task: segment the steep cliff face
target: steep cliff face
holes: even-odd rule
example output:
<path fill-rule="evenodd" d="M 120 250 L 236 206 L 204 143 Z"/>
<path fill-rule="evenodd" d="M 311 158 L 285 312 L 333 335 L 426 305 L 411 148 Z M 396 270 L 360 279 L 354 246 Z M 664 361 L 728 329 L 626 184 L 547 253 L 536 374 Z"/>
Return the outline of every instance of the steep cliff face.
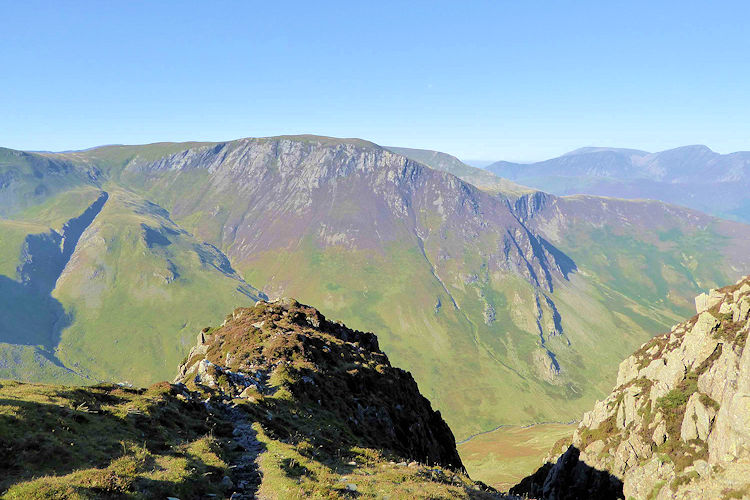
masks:
<path fill-rule="evenodd" d="M 374 334 L 352 330 L 340 323 L 331 322 L 315 309 L 290 299 L 283 299 L 272 303 L 260 302 L 252 308 L 239 308 L 228 317 L 224 325 L 216 329 L 206 329 L 180 369 L 176 382 L 182 382 L 191 388 L 206 387 L 227 398 L 241 398 L 251 402 L 252 414 L 260 415 L 264 426 L 283 438 L 294 440 L 296 435 L 302 435 L 329 451 L 356 446 L 386 450 L 406 459 L 463 470 L 452 433 L 440 415 L 420 393 L 416 383 L 408 372 L 392 367 L 386 355 L 380 350 Z"/>
<path fill-rule="evenodd" d="M 750 277 L 745 277 L 734 285 L 697 296 L 695 302 L 697 315 L 648 342 L 620 365 L 616 387 L 607 398 L 596 403 L 593 410 L 585 414 L 573 437 L 571 447 L 551 466 L 542 469 L 512 491 L 550 498 L 567 498 L 581 485 L 591 488 L 588 493 L 597 494 L 596 484 L 582 480 L 596 474 L 608 473 L 607 486 L 619 484 L 626 498 L 744 498 L 750 494 L 750 350 L 747 346 L 747 337 L 750 330 Z"/>
<path fill-rule="evenodd" d="M 551 279 L 547 261 L 554 259 L 516 219 L 504 200 L 493 197 L 451 175 L 428 168 L 422 164 L 366 141 L 304 137 L 245 139 L 180 152 L 150 163 L 133 162 L 123 169 L 122 177 L 138 184 L 158 183 L 152 192 L 180 194 L 179 184 L 191 176 L 206 176 L 201 192 L 195 196 L 183 196 L 174 200 L 164 199 L 175 217 L 187 216 L 200 211 L 216 225 L 223 225 L 218 245 L 229 248 L 228 253 L 239 262 L 252 260 L 255 253 L 295 244 L 302 237 L 309 235 L 324 246 L 339 245 L 351 248 L 380 248 L 389 243 L 426 238 L 438 231 L 443 238 L 462 241 L 475 239 L 484 231 L 497 239 L 497 247 L 491 256 L 495 265 L 520 273 L 535 284 L 549 288 Z M 436 227 L 430 216 L 438 217 L 441 227 Z"/>

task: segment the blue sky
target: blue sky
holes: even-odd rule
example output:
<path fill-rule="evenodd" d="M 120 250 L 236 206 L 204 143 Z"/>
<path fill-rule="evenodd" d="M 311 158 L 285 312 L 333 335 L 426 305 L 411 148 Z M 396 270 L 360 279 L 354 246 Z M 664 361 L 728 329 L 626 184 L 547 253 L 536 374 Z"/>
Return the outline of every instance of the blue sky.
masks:
<path fill-rule="evenodd" d="M 102 144 L 190 140 L 224 140 L 242 137 L 302 133 L 365 138 L 381 144 L 436 149 L 467 159 L 539 160 L 583 146 L 602 145 L 657 150 L 701 142 L 722 153 L 750 149 L 750 4 L 746 2 L 457 1 L 453 2 L 114 2 L 0 1 L 0 145 L 19 149 L 74 150 Z"/>

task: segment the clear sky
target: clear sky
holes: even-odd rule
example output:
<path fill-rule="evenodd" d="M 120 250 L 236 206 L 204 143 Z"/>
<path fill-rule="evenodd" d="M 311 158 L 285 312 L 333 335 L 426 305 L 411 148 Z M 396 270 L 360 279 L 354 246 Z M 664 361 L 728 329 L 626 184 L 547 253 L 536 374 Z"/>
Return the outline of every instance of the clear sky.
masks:
<path fill-rule="evenodd" d="M 242 137 L 302 133 L 365 138 L 381 144 L 436 149 L 467 159 L 539 160 L 589 145 L 633 147 L 652 151 L 701 142 L 722 153 L 750 149 L 750 2 L 664 1 L 405 1 L 279 2 L 99 1 L 93 2 L 0 0 L 0 145 L 20 149 L 49 150 L 79 149 L 102 144 L 192 140 L 224 140 Z"/>

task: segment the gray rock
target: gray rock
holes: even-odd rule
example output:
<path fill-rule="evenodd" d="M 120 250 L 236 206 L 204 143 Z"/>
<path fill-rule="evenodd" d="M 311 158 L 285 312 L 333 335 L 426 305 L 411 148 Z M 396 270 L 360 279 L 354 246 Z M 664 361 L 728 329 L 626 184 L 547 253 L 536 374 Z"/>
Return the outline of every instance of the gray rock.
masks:
<path fill-rule="evenodd" d="M 700 394 L 697 392 L 692 394 L 688 402 L 683 419 L 680 436 L 682 440 L 686 442 L 693 439 L 698 439 L 706 441 L 709 435 L 716 411 L 711 408 L 707 408 L 700 402 Z"/>
<path fill-rule="evenodd" d="M 585 449 L 581 455 L 581 460 L 586 461 L 588 457 L 595 458 L 603 451 L 605 447 L 605 443 L 601 440 L 597 440 L 588 445 Z"/>
<path fill-rule="evenodd" d="M 745 296 L 737 302 L 737 309 L 735 314 L 733 314 L 733 321 L 735 322 L 746 321 L 750 313 L 750 297 Z"/>
<path fill-rule="evenodd" d="M 697 473 L 702 477 L 709 477 L 711 473 L 711 466 L 704 460 L 696 460 L 692 466 Z"/>
<path fill-rule="evenodd" d="M 645 443 L 638 434 L 633 433 L 617 447 L 614 457 L 613 473 L 621 477 L 626 470 L 639 464 L 640 460 L 649 458 L 652 454 L 650 446 Z"/>
<path fill-rule="evenodd" d="M 741 296 L 748 295 L 750 295 L 750 284 L 746 283 L 744 283 L 739 289 L 734 292 L 733 293 L 733 298 L 734 302 L 737 302 Z"/>
<path fill-rule="evenodd" d="M 618 371 L 617 381 L 616 386 L 618 387 L 624 385 L 637 377 L 638 373 L 638 362 L 634 356 L 630 356 L 620 363 Z"/>
<path fill-rule="evenodd" d="M 216 387 L 217 385 L 216 379 L 210 374 L 208 370 L 212 363 L 206 359 L 202 359 L 198 364 L 197 373 L 195 380 L 197 384 L 198 383 L 211 387 Z"/>
<path fill-rule="evenodd" d="M 656 427 L 652 436 L 653 442 L 658 446 L 662 444 L 666 441 L 667 437 L 666 430 L 666 423 L 662 420 Z"/>
<path fill-rule="evenodd" d="M 721 403 L 725 400 L 725 395 L 733 393 L 736 389 L 736 385 L 739 368 L 739 356 L 729 343 L 722 346 L 722 353 L 698 379 L 698 390 L 707 395 L 715 401 Z"/>
<path fill-rule="evenodd" d="M 676 352 L 670 353 L 676 356 L 680 356 L 682 362 L 687 367 L 695 367 L 701 363 L 712 354 L 718 344 L 718 340 L 711 334 L 719 326 L 719 320 L 709 312 L 703 312 L 699 316 L 694 326 L 686 333 L 681 346 L 681 352 Z"/>
<path fill-rule="evenodd" d="M 220 484 L 220 487 L 224 490 L 229 490 L 233 488 L 234 484 L 232 480 L 228 476 L 224 476 Z"/>
<path fill-rule="evenodd" d="M 716 417 L 714 430 L 711 434 L 709 441 L 709 460 L 712 464 L 736 459 L 750 454 L 750 347 L 746 342 L 739 364 L 739 371 L 737 379 L 737 390 L 723 401 Z"/>
<path fill-rule="evenodd" d="M 708 295 L 704 293 L 698 295 L 695 299 L 696 313 L 699 314 L 709 309 L 720 302 L 724 296 L 724 295 L 714 289 L 711 289 Z"/>
<path fill-rule="evenodd" d="M 625 499 L 635 498 L 639 499 L 654 498 L 652 495 L 657 484 L 673 476 L 674 472 L 674 465 L 670 462 L 663 462 L 658 457 L 654 457 L 641 466 L 629 469 L 623 477 L 624 486 L 623 491 Z M 666 483 L 662 490 L 671 491 Z"/>

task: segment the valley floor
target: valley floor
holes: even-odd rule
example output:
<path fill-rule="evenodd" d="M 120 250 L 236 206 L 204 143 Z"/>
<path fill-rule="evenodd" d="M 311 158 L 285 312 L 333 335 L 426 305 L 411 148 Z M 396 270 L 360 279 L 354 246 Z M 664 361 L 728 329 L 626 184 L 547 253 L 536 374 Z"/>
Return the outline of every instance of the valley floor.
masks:
<path fill-rule="evenodd" d="M 542 465 L 544 457 L 548 454 L 554 443 L 560 439 L 570 437 L 578 423 L 568 424 L 550 423 L 527 426 L 505 426 L 491 432 L 480 434 L 458 445 L 458 449 L 465 466 L 472 479 L 481 481 L 501 491 L 506 491 L 525 477 L 533 473 Z"/>

